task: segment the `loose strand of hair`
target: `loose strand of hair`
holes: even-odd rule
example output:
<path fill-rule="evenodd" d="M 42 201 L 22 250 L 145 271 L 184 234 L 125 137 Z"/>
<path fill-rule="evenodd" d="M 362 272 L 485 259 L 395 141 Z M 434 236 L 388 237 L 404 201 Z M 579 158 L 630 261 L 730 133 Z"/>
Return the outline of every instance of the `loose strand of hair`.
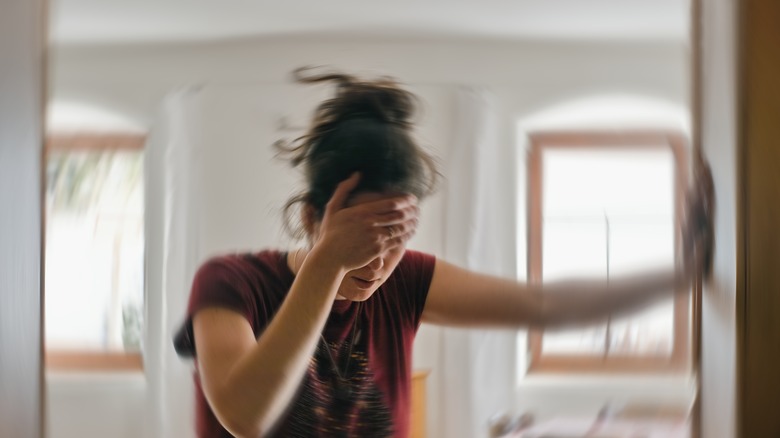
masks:
<path fill-rule="evenodd" d="M 300 215 L 296 215 L 294 208 L 297 204 L 305 204 L 309 198 L 309 194 L 305 192 L 296 195 L 289 199 L 282 208 L 282 215 L 283 221 L 282 225 L 285 232 L 296 240 L 300 240 L 304 238 L 306 234 L 306 230 L 301 222 Z M 293 217 L 297 217 L 297 225 L 293 225 Z"/>

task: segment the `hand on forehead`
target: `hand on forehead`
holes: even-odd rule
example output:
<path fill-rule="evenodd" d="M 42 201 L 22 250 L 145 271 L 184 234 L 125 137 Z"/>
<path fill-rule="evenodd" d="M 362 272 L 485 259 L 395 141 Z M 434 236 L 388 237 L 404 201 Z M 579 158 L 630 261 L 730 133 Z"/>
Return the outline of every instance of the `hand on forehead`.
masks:
<path fill-rule="evenodd" d="M 395 201 L 399 202 L 399 208 L 403 208 L 404 206 L 416 204 L 416 198 L 414 195 L 395 192 L 355 192 L 357 193 L 350 194 L 346 202 L 346 207 L 353 207 L 358 205 L 372 203 L 380 201 Z"/>

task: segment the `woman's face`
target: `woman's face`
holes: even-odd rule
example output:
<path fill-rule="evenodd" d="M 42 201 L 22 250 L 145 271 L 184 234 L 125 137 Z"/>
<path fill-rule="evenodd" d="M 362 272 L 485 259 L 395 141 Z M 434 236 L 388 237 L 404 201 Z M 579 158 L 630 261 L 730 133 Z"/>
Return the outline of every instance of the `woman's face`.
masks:
<path fill-rule="evenodd" d="M 364 301 L 371 297 L 376 290 L 387 280 L 397 266 L 404 254 L 406 246 L 402 245 L 391 250 L 362 267 L 348 272 L 345 276 L 339 288 L 338 298 L 356 301 Z M 370 202 L 397 195 L 373 192 L 361 192 L 351 196 L 347 203 L 348 207 Z M 313 237 L 316 241 L 320 224 L 316 223 Z"/>

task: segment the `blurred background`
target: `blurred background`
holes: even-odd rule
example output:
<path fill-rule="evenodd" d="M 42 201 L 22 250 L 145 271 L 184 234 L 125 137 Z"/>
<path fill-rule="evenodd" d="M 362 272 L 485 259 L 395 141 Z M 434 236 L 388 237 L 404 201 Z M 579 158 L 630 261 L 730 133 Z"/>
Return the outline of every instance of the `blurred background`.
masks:
<path fill-rule="evenodd" d="M 690 3 L 682 0 L 481 1 L 321 2 L 298 0 L 281 3 L 54 0 L 50 9 L 49 97 L 46 126 L 46 277 L 45 320 L 48 435 L 52 438 L 82 437 L 193 436 L 192 364 L 175 357 L 170 339 L 184 315 L 192 274 L 203 260 L 214 254 L 293 245 L 281 229 L 281 207 L 301 186 L 298 174 L 273 156 L 272 142 L 301 135 L 314 106 L 332 91 L 325 87 L 292 85 L 289 72 L 303 65 L 317 65 L 365 76 L 392 75 L 422 98 L 416 136 L 438 158 L 444 181 L 438 193 L 423 204 L 420 229 L 410 246 L 470 268 L 531 282 L 577 277 L 611 278 L 654 267 L 672 266 L 677 258 L 681 201 L 690 173 L 692 110 Z M 561 331 L 469 331 L 423 325 L 415 346 L 415 435 L 434 437 L 480 437 L 496 432 L 490 425 L 515 423 L 524 414 L 540 427 L 578 427 L 606 416 L 641 412 L 670 436 L 685 436 L 696 387 L 692 370 L 692 307 L 688 298 L 670 299 L 631 317 L 604 321 L 586 329 Z"/>

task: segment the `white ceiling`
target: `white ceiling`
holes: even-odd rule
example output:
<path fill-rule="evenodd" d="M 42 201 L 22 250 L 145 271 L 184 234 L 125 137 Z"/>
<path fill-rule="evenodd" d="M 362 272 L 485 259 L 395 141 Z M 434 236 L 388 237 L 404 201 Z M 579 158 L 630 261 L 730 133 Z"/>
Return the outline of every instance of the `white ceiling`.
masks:
<path fill-rule="evenodd" d="M 684 41 L 687 37 L 689 0 L 393 0 L 381 2 L 374 0 L 51 0 L 51 39 L 58 43 L 124 43 L 190 41 L 273 36 L 328 35 L 347 37 L 440 37 L 523 39 L 627 39 Z"/>

